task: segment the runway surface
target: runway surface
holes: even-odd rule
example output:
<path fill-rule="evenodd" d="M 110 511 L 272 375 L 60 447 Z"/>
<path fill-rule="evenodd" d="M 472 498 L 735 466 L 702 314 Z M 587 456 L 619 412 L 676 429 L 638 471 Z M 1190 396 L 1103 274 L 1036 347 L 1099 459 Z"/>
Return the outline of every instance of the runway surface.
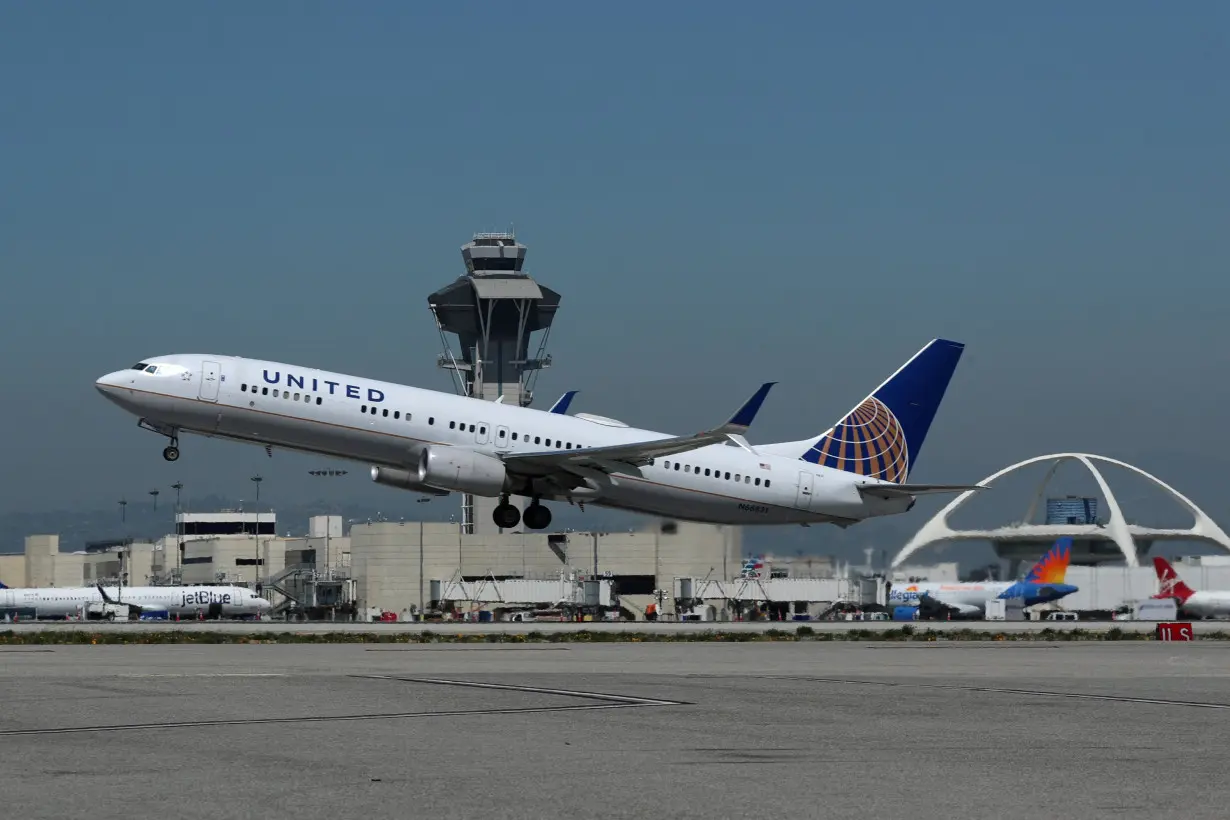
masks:
<path fill-rule="evenodd" d="M 1142 621 L 940 621 L 895 622 L 891 621 L 735 622 L 537 622 L 523 623 L 495 622 L 403 623 L 244 621 L 213 621 L 76 622 L 52 621 L 0 624 L 0 632 L 124 632 L 128 633 L 173 631 L 239 634 L 295 633 L 304 634 L 344 633 L 469 635 L 484 634 L 526 634 L 534 631 L 545 635 L 581 631 L 610 634 L 646 633 L 667 634 L 696 634 L 715 631 L 730 633 L 762 633 L 775 630 L 793 633 L 803 625 L 818 633 L 846 633 L 858 630 L 882 632 L 910 626 L 917 630 L 998 632 L 1011 633 L 1078 630 L 1104 632 L 1116 630 L 1154 633 L 1157 623 Z M 1196 635 L 1230 631 L 1230 624 L 1225 621 L 1191 621 Z"/>
<path fill-rule="evenodd" d="M 33 646 L 0 648 L 0 757 L 6 811 L 22 820 L 251 817 L 292 815 L 305 818 L 645 818 L 908 816 L 912 818 L 1179 817 L 1189 820 L 1224 817 L 1230 756 L 1230 644 L 1196 643 L 809 643 L 530 645 L 223 645 Z"/>

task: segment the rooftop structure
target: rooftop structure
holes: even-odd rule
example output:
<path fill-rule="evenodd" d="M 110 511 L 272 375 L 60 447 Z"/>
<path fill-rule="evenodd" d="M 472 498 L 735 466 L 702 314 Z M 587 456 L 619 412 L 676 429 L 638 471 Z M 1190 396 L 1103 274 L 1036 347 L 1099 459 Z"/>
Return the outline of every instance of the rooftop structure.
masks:
<path fill-rule="evenodd" d="M 897 567 L 923 548 L 946 541 L 981 540 L 993 542 L 1000 556 L 1022 560 L 1037 560 L 1057 538 L 1066 536 L 1074 538 L 1072 564 L 1122 559 L 1130 568 L 1140 566 L 1140 557 L 1156 541 L 1193 541 L 1211 544 L 1230 553 L 1230 537 L 1205 513 L 1190 500 L 1158 478 L 1132 465 L 1112 458 L 1087 453 L 1061 453 L 1034 457 L 1009 466 L 983 479 L 980 484 L 989 485 L 1001 477 L 1034 464 L 1052 462 L 1031 503 L 1022 522 L 991 529 L 958 530 L 949 525 L 949 518 L 980 491 L 968 491 L 958 496 L 923 525 L 893 559 L 890 565 Z M 1192 514 L 1195 523 L 1189 528 L 1153 528 L 1128 523 L 1114 494 L 1095 462 L 1113 465 L 1138 474 L 1166 493 Z M 1071 504 L 1053 503 L 1068 500 L 1050 499 L 1047 524 L 1032 523 L 1049 484 L 1059 466 L 1069 462 L 1078 463 L 1089 471 L 1102 492 L 1108 518 L 1104 523 L 1097 521 L 1097 508 L 1079 499 L 1079 511 Z"/>

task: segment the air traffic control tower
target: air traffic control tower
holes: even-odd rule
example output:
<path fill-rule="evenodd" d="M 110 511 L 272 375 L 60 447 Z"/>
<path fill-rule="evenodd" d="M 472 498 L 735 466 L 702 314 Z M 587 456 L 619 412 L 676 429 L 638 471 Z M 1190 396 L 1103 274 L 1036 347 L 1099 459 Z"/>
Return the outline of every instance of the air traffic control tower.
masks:
<path fill-rule="evenodd" d="M 437 362 L 440 367 L 452 371 L 455 387 L 461 395 L 525 407 L 530 405 L 537 373 L 551 364 L 546 348 L 552 322 L 561 300 L 559 294 L 536 283 L 523 269 L 527 248 L 510 233 L 478 233 L 461 250 L 467 273 L 428 297 L 429 306 L 436 321 L 444 349 Z M 462 522 L 463 533 L 480 534 L 499 532 L 491 517 L 498 500 L 463 495 Z M 455 353 L 448 334 L 456 335 L 460 352 Z M 531 338 L 539 333 L 534 354 L 530 356 Z"/>

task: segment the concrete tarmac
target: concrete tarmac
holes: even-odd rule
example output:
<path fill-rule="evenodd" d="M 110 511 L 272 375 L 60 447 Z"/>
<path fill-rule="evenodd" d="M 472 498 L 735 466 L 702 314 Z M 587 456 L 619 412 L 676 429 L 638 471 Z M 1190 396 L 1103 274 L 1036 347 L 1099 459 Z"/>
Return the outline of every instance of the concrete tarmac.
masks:
<path fill-rule="evenodd" d="M 0 647 L 0 774 L 6 813 L 20 820 L 279 817 L 324 818 L 657 818 L 798 817 L 1027 818 L 1224 817 L 1230 797 L 1224 774 L 1230 767 L 1230 644 L 1196 643 L 828 643 L 444 645 L 172 645 Z"/>
<path fill-rule="evenodd" d="M 772 630 L 793 632 L 803 625 L 818 633 L 841 633 L 859 630 L 880 631 L 895 630 L 907 625 L 917 630 L 998 632 L 1009 633 L 1080 630 L 1103 632 L 1114 630 L 1154 633 L 1157 623 L 1144 621 L 992 621 L 972 620 L 895 622 L 891 621 L 733 622 L 538 622 L 522 623 L 500 622 L 479 623 L 453 622 L 404 623 L 245 621 L 220 620 L 216 621 L 129 621 L 117 622 L 95 621 L 49 621 L 0 624 L 0 632 L 125 632 L 129 633 L 179 631 L 254 635 L 289 632 L 301 634 L 339 633 L 476 635 L 541 633 L 546 634 L 586 631 L 614 634 L 640 633 L 679 634 L 712 632 L 745 633 L 764 633 Z M 1195 635 L 1230 631 L 1230 621 L 1193 621 Z"/>

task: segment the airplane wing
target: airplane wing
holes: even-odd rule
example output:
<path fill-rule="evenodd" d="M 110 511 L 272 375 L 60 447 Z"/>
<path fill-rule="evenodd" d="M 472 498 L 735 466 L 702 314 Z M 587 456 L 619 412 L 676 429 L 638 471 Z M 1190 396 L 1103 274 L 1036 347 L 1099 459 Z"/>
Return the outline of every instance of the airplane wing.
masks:
<path fill-rule="evenodd" d="M 764 383 L 726 422 L 717 427 L 689 436 L 673 437 L 601 447 L 560 451 L 555 450 L 503 455 L 503 459 L 509 470 L 522 473 L 543 474 L 562 469 L 582 473 L 589 469 L 609 473 L 647 465 L 657 458 L 685 452 L 726 441 L 730 435 L 739 435 L 746 432 L 775 382 Z"/>
<path fill-rule="evenodd" d="M 861 494 L 876 496 L 881 498 L 890 499 L 918 495 L 963 492 L 973 490 L 990 489 L 984 485 L 955 485 L 933 484 L 895 484 L 883 483 L 875 484 L 858 485 L 858 489 Z"/>
<path fill-rule="evenodd" d="M 927 593 L 920 597 L 920 603 L 924 603 L 949 609 L 961 615 L 976 615 L 982 613 L 982 608 L 969 604 L 946 600 L 942 593 L 938 594 Z"/>

